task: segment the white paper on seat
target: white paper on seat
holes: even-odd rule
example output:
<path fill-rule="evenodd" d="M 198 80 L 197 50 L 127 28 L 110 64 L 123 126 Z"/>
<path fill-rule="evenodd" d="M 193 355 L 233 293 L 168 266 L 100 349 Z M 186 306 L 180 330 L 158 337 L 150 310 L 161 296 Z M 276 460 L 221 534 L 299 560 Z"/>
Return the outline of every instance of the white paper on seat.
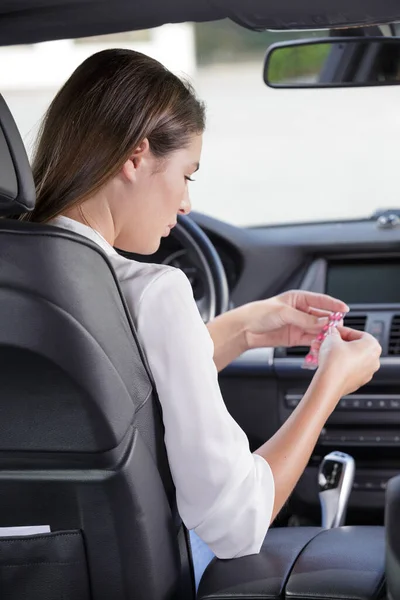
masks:
<path fill-rule="evenodd" d="M 18 537 L 29 536 L 44 533 L 51 533 L 50 525 L 36 525 L 34 526 L 28 526 L 6 527 L 0 527 L 0 537 Z"/>

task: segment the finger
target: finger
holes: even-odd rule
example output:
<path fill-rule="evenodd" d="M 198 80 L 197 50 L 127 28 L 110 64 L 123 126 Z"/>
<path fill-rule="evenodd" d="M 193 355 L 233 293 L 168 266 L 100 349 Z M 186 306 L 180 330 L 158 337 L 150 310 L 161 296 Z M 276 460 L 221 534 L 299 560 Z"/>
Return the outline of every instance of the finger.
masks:
<path fill-rule="evenodd" d="M 321 318 L 330 317 L 328 316 L 332 315 L 332 312 L 330 311 L 319 309 L 313 307 L 309 307 L 308 312 L 308 313 L 318 317 Z"/>
<path fill-rule="evenodd" d="M 343 321 L 338 322 L 335 326 L 330 328 L 328 332 L 325 332 L 323 328 L 329 322 L 329 318 L 318 318 L 317 324 L 304 331 L 301 336 L 299 341 L 299 345 L 308 345 L 312 347 L 316 344 L 320 345 L 324 338 L 325 337 L 324 334 L 331 333 L 336 330 L 337 327 L 343 326 Z"/>
<path fill-rule="evenodd" d="M 308 311 L 308 313 L 318 317 L 321 319 L 328 319 L 334 314 L 333 312 L 324 310 L 311 307 L 310 307 Z M 343 312 L 341 311 L 340 311 L 338 312 Z"/>
<path fill-rule="evenodd" d="M 298 340 L 296 344 L 293 345 L 296 346 L 307 346 L 316 351 L 320 351 L 319 350 L 324 340 L 318 340 L 315 335 L 316 334 L 304 333 Z"/>
<path fill-rule="evenodd" d="M 310 333 L 314 335 L 320 332 L 325 323 L 321 321 L 321 319 L 306 312 L 301 311 L 291 307 L 286 307 L 284 314 L 284 321 L 289 324 L 298 328 L 305 333 Z"/>
<path fill-rule="evenodd" d="M 303 336 L 305 335 L 310 336 L 312 340 L 324 332 L 324 328 L 329 324 L 329 317 L 317 317 L 288 306 L 285 311 L 284 319 L 286 323 L 298 328 Z M 341 321 L 338 325 L 342 325 Z"/>
<path fill-rule="evenodd" d="M 309 308 L 309 314 L 311 314 L 318 317 L 321 328 L 328 323 L 329 320 L 333 313 L 328 311 L 324 311 L 320 309 Z M 343 319 L 341 320 L 336 322 L 336 326 L 343 326 Z"/>
<path fill-rule="evenodd" d="M 336 336 L 340 338 L 341 337 L 339 333 L 338 332 L 339 327 L 335 326 L 331 327 L 330 327 L 326 333 L 326 334 L 323 339 L 322 342 L 326 340 L 325 339 L 331 335 L 332 335 Z"/>
<path fill-rule="evenodd" d="M 341 326 L 337 327 L 337 329 L 341 337 L 344 341 L 355 341 L 361 339 L 366 336 L 365 332 L 352 329 L 347 327 Z"/>
<path fill-rule="evenodd" d="M 300 337 L 295 345 L 296 346 L 304 346 L 311 347 L 315 344 L 316 340 L 316 336 L 315 333 L 303 333 Z"/>
<path fill-rule="evenodd" d="M 295 299 L 295 307 L 301 310 L 309 311 L 310 308 L 315 309 L 319 309 L 331 312 L 349 312 L 349 307 L 342 301 L 328 295 L 311 292 L 302 291 L 300 292 L 293 292 L 296 294 Z"/>
<path fill-rule="evenodd" d="M 379 357 L 382 351 L 381 346 L 374 336 L 369 333 L 348 328 L 344 327 L 342 328 L 338 328 L 339 333 L 344 341 L 355 342 L 362 341 L 369 344 L 371 350 L 374 349 Z"/>
<path fill-rule="evenodd" d="M 314 334 L 318 334 L 324 331 L 325 325 L 326 327 L 329 323 L 329 317 L 317 317 L 317 320 L 312 330 Z"/>

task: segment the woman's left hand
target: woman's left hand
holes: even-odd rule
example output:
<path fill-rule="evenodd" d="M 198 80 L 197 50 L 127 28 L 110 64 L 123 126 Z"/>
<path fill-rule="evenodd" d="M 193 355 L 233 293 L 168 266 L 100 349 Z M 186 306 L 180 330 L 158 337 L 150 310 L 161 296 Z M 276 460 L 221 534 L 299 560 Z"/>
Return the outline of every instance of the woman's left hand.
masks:
<path fill-rule="evenodd" d="M 341 301 L 326 295 L 303 291 L 293 290 L 266 300 L 253 302 L 238 309 L 245 311 L 244 315 L 246 343 L 247 348 L 286 346 L 309 346 L 326 322 L 329 315 L 333 312 L 349 312 L 349 307 Z"/>

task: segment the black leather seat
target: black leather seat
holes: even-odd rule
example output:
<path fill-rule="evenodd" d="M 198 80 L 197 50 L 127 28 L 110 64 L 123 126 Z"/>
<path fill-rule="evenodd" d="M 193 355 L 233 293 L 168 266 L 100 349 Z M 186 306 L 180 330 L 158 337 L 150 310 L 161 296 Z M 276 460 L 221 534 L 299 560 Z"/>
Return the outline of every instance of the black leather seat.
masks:
<path fill-rule="evenodd" d="M 11 557 L 4 549 L 7 543 L 0 540 L 0 598 L 95 600 L 168 599 L 178 597 L 182 588 L 186 597 L 194 597 L 186 543 L 174 505 L 174 491 L 165 454 L 160 408 L 144 358 L 112 268 L 100 248 L 83 237 L 52 227 L 1 219 L 0 228 L 0 526 L 50 525 L 53 533 L 19 541 L 17 554 Z M 31 172 L 20 136 L 4 101 L 0 98 L 0 209 L 2 216 L 24 212 L 34 206 L 35 196 Z M 14 588 L 16 580 L 26 580 L 29 590 Z M 35 563 L 37 570 L 23 565 Z M 17 541 L 7 545 L 16 549 Z M 3 574 L 14 573 L 11 579 Z"/>
<path fill-rule="evenodd" d="M 50 525 L 52 532 L 24 538 L 0 538 L 0 597 L 10 600 L 191 600 L 195 597 L 187 536 L 177 514 L 164 445 L 161 411 L 151 377 L 112 268 L 100 248 L 83 237 L 56 228 L 5 219 L 0 220 L 0 526 Z M 204 598 L 332 598 L 370 600 L 381 597 L 383 586 L 383 529 L 360 528 L 329 531 L 300 529 L 271 530 L 261 555 L 228 561 L 214 560 L 205 573 L 198 596 Z M 4 102 L 0 96 L 0 214 L 7 217 L 33 208 L 35 199 L 32 176 L 20 136 Z"/>

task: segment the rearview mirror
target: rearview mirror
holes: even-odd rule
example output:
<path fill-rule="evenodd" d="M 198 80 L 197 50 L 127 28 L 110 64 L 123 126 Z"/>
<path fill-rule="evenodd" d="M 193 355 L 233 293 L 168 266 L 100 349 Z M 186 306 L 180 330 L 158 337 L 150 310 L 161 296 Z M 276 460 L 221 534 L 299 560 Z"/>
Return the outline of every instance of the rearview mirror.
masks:
<path fill-rule="evenodd" d="M 394 85 L 400 85 L 400 38 L 368 37 L 344 37 L 342 38 L 328 38 L 286 42 L 271 45 L 267 52 L 264 67 L 264 82 L 269 86 L 275 88 L 301 88 L 344 87 Z"/>

